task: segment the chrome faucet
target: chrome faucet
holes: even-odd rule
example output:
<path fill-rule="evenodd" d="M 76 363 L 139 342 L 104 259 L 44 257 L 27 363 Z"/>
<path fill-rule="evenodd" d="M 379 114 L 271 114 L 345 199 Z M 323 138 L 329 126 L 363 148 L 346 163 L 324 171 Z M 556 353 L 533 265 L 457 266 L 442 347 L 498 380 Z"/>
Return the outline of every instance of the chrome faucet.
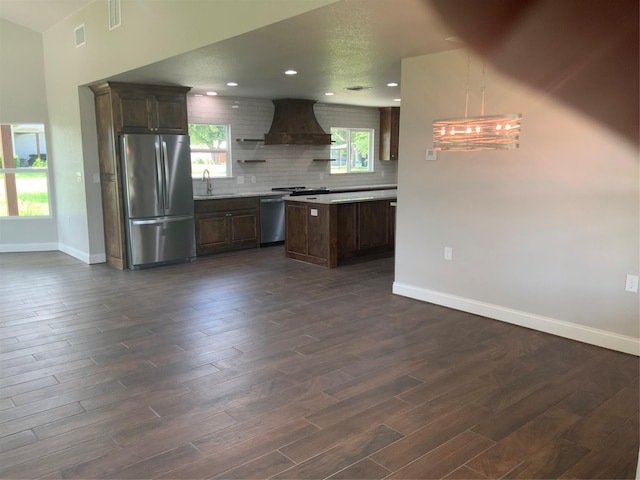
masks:
<path fill-rule="evenodd" d="M 206 188 L 206 194 L 210 196 L 213 192 L 213 190 L 210 178 L 210 174 L 208 169 L 204 169 L 203 174 L 202 181 L 207 183 Z"/>

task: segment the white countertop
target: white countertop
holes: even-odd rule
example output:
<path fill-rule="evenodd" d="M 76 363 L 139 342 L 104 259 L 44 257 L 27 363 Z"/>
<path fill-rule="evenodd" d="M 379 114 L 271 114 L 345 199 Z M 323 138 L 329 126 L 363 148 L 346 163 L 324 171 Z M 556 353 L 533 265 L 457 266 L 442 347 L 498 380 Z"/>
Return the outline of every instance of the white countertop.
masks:
<path fill-rule="evenodd" d="M 340 203 L 340 200 L 336 199 L 335 195 L 355 195 L 361 197 L 365 197 L 370 195 L 377 191 L 382 191 L 387 192 L 392 190 L 396 193 L 397 184 L 386 184 L 382 185 L 366 185 L 346 187 L 328 187 L 334 193 L 317 195 L 321 197 L 331 196 L 335 200 L 332 202 L 317 202 L 320 203 Z M 287 192 L 267 190 L 265 191 L 260 191 L 240 193 L 215 193 L 211 195 L 195 195 L 193 200 L 206 200 L 232 198 L 245 197 L 285 196 L 288 199 L 292 199 L 307 198 L 307 196 L 298 196 L 290 197 Z M 357 189 L 362 190 L 357 192 L 345 192 L 343 191 Z M 395 194 L 390 198 L 395 198 Z M 311 188 L 319 188 L 317 187 L 308 187 Z M 366 191 L 366 195 L 362 194 Z M 349 200 L 341 200 L 344 202 Z M 370 200 L 375 200 L 375 197 Z"/>
<path fill-rule="evenodd" d="M 352 192 L 324 194 L 304 196 L 291 196 L 284 198 L 288 201 L 292 201 L 302 203 L 325 204 L 353 203 L 380 200 L 395 200 L 397 197 L 397 189 L 390 189 L 386 190 L 379 190 Z"/>

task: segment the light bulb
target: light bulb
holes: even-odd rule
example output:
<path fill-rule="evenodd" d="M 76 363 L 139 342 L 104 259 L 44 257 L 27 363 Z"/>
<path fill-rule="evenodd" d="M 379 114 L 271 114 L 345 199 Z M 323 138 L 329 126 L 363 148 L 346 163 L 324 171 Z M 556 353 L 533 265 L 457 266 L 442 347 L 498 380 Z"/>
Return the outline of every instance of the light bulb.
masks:
<path fill-rule="evenodd" d="M 497 124 L 496 126 L 496 130 L 499 130 L 497 131 L 501 130 L 501 124 Z"/>

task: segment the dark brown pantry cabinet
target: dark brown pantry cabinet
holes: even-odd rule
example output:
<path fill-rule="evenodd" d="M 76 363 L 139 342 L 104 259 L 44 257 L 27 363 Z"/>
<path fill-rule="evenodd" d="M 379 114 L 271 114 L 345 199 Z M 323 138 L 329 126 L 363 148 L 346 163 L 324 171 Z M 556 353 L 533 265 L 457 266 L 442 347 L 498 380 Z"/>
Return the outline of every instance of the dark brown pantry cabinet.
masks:
<path fill-rule="evenodd" d="M 191 88 L 181 87 L 135 84 L 115 82 L 105 82 L 90 87 L 95 97 L 96 120 L 105 242 L 106 259 L 108 263 L 122 269 L 126 264 L 126 251 L 121 176 L 121 161 L 118 146 L 118 135 L 127 133 L 188 134 L 186 94 Z"/>
<path fill-rule="evenodd" d="M 196 255 L 204 255 L 224 251 L 236 250 L 250 248 L 257 248 L 259 244 L 259 197 L 244 197 L 242 198 L 230 198 L 195 200 Z"/>
<path fill-rule="evenodd" d="M 400 109 L 399 107 L 384 107 L 379 109 L 380 113 L 379 158 L 381 160 L 398 160 L 399 131 Z"/>

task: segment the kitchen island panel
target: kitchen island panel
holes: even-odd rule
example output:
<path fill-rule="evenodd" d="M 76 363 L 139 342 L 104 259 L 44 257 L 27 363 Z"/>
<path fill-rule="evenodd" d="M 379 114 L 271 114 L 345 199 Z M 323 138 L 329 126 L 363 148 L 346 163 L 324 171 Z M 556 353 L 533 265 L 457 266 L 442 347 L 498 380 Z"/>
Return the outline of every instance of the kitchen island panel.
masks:
<path fill-rule="evenodd" d="M 337 266 L 337 243 L 336 230 L 337 218 L 335 214 L 335 206 L 302 204 L 285 202 L 285 223 L 286 227 L 285 242 L 285 253 L 288 257 L 327 267 L 332 268 Z"/>
<path fill-rule="evenodd" d="M 338 266 L 340 262 L 352 257 L 388 252 L 392 253 L 394 248 L 393 233 L 394 221 L 391 217 L 395 213 L 391 206 L 396 201 L 395 190 L 383 192 L 372 192 L 371 196 L 367 191 L 359 195 L 347 194 L 318 195 L 317 197 L 290 197 L 285 200 L 286 256 L 331 268 Z"/>

